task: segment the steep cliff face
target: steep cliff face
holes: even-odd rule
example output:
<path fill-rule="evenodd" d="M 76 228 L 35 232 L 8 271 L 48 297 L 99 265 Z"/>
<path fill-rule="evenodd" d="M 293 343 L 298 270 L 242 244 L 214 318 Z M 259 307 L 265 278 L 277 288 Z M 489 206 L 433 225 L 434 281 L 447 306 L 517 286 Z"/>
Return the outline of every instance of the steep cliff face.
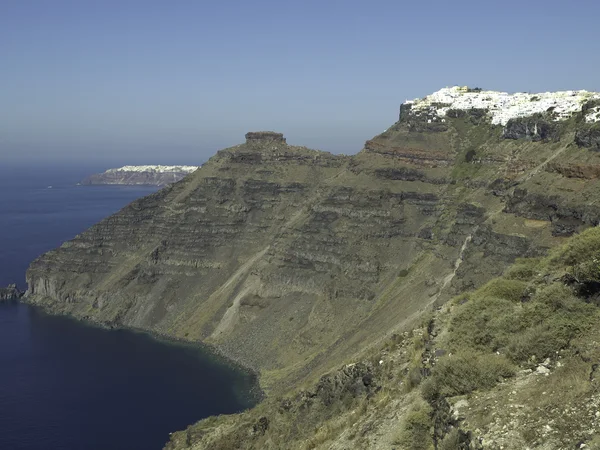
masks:
<path fill-rule="evenodd" d="M 498 94 L 455 89 L 453 91 L 403 105 L 399 122 L 367 143 L 356 156 L 337 156 L 287 144 L 281 134 L 268 132 L 248 133 L 246 143 L 219 152 L 197 172 L 154 194 L 137 201 L 57 249 L 38 258 L 29 268 L 27 300 L 61 313 L 117 326 L 129 326 L 211 344 L 226 354 L 259 371 L 266 389 L 281 390 L 300 380 L 315 377 L 416 320 L 427 307 L 497 276 L 517 257 L 540 255 L 569 235 L 599 222 L 600 212 L 597 177 L 600 153 L 577 143 L 577 131 L 593 125 L 584 107 L 595 94 L 543 95 L 541 102 L 558 102 L 549 116 L 534 110 L 532 120 L 516 120 L 521 111 L 502 96 L 511 114 L 480 99 Z"/>

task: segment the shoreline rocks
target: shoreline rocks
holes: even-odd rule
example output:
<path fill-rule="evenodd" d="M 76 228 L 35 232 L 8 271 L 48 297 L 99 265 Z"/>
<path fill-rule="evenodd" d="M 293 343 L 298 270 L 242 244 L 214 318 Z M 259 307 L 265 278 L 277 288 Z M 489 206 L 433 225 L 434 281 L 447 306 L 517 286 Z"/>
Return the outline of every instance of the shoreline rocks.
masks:
<path fill-rule="evenodd" d="M 20 291 L 15 284 L 11 284 L 4 288 L 0 288 L 0 301 L 8 301 L 19 300 L 24 294 L 24 292 Z"/>

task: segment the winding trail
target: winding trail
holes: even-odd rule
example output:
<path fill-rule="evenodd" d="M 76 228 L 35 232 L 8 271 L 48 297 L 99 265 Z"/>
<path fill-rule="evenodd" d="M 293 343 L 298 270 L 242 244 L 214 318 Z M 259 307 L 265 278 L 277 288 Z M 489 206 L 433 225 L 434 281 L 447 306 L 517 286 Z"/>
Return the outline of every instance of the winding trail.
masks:
<path fill-rule="evenodd" d="M 454 267 L 452 272 L 447 275 L 444 279 L 441 287 L 438 292 L 434 295 L 429 303 L 430 305 L 434 303 L 441 295 L 454 278 L 457 272 L 463 261 L 464 253 L 472 239 L 473 234 L 477 232 L 478 226 L 466 238 L 462 245 L 458 256 L 454 263 Z"/>

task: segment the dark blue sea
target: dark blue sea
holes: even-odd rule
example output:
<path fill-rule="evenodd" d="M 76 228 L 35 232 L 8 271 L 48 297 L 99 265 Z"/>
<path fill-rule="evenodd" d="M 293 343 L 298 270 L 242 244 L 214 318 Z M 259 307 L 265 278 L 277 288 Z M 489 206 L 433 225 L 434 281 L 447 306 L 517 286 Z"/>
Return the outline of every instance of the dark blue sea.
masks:
<path fill-rule="evenodd" d="M 161 449 L 173 432 L 209 415 L 237 412 L 251 405 L 254 379 L 195 346 L 175 344 L 157 340 L 147 335 L 123 330 L 104 330 L 64 317 L 51 316 L 35 308 L 18 303 L 0 304 L 0 450 Z M 14 282 L 25 289 L 25 271 L 29 263 L 40 254 L 57 246 L 139 197 L 152 193 L 157 188 L 141 187 L 92 187 L 75 185 L 83 177 L 104 168 L 92 167 L 0 167 L 0 287 Z"/>

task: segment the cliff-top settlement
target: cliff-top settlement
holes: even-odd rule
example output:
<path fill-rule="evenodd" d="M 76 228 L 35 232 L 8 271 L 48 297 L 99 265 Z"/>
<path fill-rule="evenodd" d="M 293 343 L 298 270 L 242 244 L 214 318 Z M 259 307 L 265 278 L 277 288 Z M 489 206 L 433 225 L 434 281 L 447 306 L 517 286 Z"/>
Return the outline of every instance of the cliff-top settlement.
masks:
<path fill-rule="evenodd" d="M 161 173 L 186 173 L 188 174 L 193 172 L 199 168 L 199 166 L 185 166 L 187 165 L 179 166 L 151 165 L 138 165 L 136 166 L 130 165 L 121 167 L 109 169 L 105 172 L 111 173 L 126 172 L 138 172 Z"/>
<path fill-rule="evenodd" d="M 404 103 L 411 108 L 413 113 L 431 115 L 430 120 L 444 120 L 449 110 L 461 110 L 465 111 L 477 109 L 486 111 L 492 124 L 506 125 L 509 120 L 531 116 L 535 114 L 548 114 L 555 120 L 565 120 L 582 111 L 584 105 L 596 101 L 600 103 L 600 94 L 583 90 L 575 91 L 549 92 L 533 94 L 527 93 L 509 93 L 454 86 L 442 89 L 422 99 L 409 100 Z M 587 122 L 600 122 L 600 105 L 595 105 L 586 111 L 585 118 Z"/>

